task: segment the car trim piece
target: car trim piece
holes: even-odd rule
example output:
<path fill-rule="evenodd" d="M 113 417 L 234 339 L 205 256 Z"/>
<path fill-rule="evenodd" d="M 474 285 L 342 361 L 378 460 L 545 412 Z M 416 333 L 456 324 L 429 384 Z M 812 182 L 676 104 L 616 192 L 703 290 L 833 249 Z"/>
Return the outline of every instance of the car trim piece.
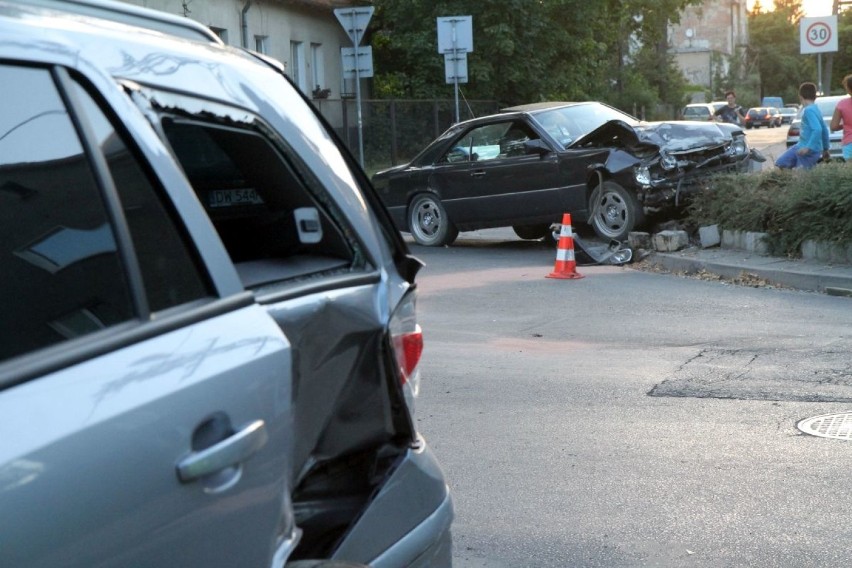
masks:
<path fill-rule="evenodd" d="M 226 298 L 217 300 L 203 299 L 157 313 L 156 318 L 148 321 L 131 320 L 88 335 L 61 343 L 0 363 L 0 390 L 24 383 L 35 377 L 39 377 L 159 335 L 233 311 L 255 304 L 254 299 L 250 292 L 244 292 Z"/>
<path fill-rule="evenodd" d="M 367 273 L 357 274 L 347 274 L 324 276 L 320 279 L 315 279 L 295 281 L 284 281 L 266 286 L 253 292 L 257 302 L 262 305 L 272 304 L 294 298 L 337 289 L 376 284 L 381 281 L 381 274 L 377 271 Z"/>
<path fill-rule="evenodd" d="M 74 90 L 74 84 L 80 84 L 73 80 L 67 70 L 60 66 L 53 66 L 52 75 L 59 87 L 60 94 L 69 110 L 69 114 L 76 130 L 100 193 L 104 201 L 106 212 L 113 230 L 117 248 L 123 263 L 123 267 L 136 316 L 144 320 L 150 319 L 150 311 L 141 270 L 139 265 L 128 224 L 124 216 L 120 200 L 105 157 L 88 122 L 80 117 L 86 117 L 82 104 Z"/>

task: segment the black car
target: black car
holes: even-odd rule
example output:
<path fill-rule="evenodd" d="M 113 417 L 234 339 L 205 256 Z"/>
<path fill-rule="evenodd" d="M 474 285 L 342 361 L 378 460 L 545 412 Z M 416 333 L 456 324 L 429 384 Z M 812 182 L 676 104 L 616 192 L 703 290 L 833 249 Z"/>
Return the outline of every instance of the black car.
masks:
<path fill-rule="evenodd" d="M 752 155 L 742 130 L 735 125 L 687 121 L 646 123 L 599 102 L 529 104 L 505 109 L 500 113 L 467 121 L 452 126 L 416 156 L 411 162 L 377 173 L 372 179 L 399 229 L 410 232 L 417 243 L 428 246 L 451 245 L 460 231 L 511 225 L 520 238 L 538 239 L 548 234 L 550 224 L 559 221 L 564 212 L 572 213 L 572 221 L 591 225 L 601 238 L 624 240 L 629 232 L 641 226 L 647 215 L 681 207 L 689 194 L 701 189 L 708 173 L 747 169 Z"/>

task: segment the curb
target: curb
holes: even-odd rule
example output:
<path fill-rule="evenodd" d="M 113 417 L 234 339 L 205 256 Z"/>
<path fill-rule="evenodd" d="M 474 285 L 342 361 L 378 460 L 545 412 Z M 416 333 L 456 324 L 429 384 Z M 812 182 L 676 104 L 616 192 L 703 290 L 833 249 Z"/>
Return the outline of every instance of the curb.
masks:
<path fill-rule="evenodd" d="M 680 272 L 689 275 L 706 271 L 727 279 L 736 279 L 746 275 L 755 277 L 775 285 L 800 290 L 820 292 L 835 296 L 852 297 L 852 267 L 837 267 L 763 256 L 755 257 L 741 251 L 721 251 L 717 250 L 712 252 L 704 251 L 682 251 L 675 253 L 665 253 L 655 252 L 645 259 L 649 265 L 673 272 Z"/>

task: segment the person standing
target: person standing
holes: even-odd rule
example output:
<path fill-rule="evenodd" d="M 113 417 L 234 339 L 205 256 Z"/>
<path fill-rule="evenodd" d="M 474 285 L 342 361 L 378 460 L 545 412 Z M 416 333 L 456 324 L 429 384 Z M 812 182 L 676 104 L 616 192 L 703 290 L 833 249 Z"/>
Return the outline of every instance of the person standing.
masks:
<path fill-rule="evenodd" d="M 745 115 L 742 107 L 736 104 L 736 95 L 734 91 L 726 91 L 725 96 L 727 101 L 727 105 L 721 107 L 715 111 L 714 115 L 720 118 L 724 122 L 740 125 L 745 118 Z"/>
<path fill-rule="evenodd" d="M 829 131 L 819 109 L 814 103 L 816 99 L 816 85 L 810 81 L 800 84 L 799 91 L 799 98 L 803 108 L 798 142 L 786 150 L 775 162 L 776 167 L 784 169 L 802 168 L 809 169 L 816 165 L 820 158 L 829 159 Z"/>
<path fill-rule="evenodd" d="M 830 125 L 830 131 L 838 131 L 842 129 L 843 133 L 842 143 L 843 159 L 848 162 L 852 160 L 852 75 L 846 75 L 843 80 L 842 83 L 846 91 L 850 96 L 843 99 L 839 102 L 835 108 Z"/>

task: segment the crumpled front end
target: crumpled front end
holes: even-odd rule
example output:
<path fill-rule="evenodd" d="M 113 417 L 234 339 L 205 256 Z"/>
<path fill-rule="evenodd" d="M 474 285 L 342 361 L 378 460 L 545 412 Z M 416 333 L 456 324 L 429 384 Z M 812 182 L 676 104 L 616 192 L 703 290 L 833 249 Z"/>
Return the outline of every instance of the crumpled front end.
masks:
<path fill-rule="evenodd" d="M 713 174 L 748 171 L 753 154 L 742 131 L 724 129 L 718 125 L 701 123 L 661 123 L 640 132 L 640 140 L 647 144 L 655 144 L 660 149 L 655 156 L 645 158 L 634 168 L 634 179 L 638 195 L 647 213 L 682 205 L 688 196 L 705 189 L 709 179 Z"/>

